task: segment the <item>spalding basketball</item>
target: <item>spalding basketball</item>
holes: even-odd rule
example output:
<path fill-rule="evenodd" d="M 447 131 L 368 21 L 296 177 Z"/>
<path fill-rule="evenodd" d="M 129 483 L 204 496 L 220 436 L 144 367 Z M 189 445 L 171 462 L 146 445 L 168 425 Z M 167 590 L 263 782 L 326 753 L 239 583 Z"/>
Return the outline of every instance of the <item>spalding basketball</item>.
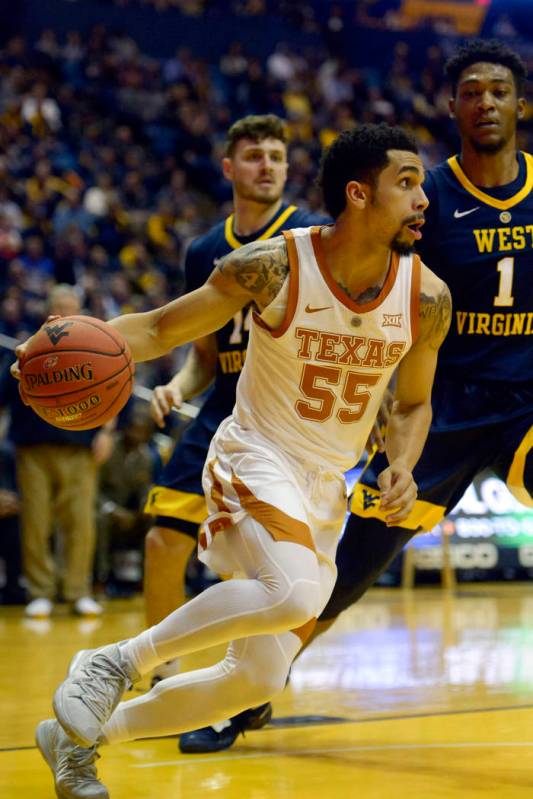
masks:
<path fill-rule="evenodd" d="M 112 326 L 95 318 L 82 316 L 59 317 L 44 325 L 31 339 L 20 363 L 21 378 L 19 387 L 22 399 L 44 420 L 53 426 L 71 430 L 84 430 L 98 427 L 113 418 L 123 407 L 130 396 L 133 386 L 134 366 L 128 345 L 119 332 Z"/>

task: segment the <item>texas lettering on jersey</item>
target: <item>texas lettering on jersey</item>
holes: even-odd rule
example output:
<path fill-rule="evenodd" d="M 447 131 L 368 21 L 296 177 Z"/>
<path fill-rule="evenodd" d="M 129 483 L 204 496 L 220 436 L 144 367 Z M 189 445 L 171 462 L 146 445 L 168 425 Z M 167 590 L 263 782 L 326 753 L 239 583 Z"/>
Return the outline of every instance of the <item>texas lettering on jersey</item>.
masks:
<path fill-rule="evenodd" d="M 346 365 L 382 368 L 392 366 L 399 361 L 406 347 L 406 341 L 394 341 L 388 342 L 384 340 L 353 335 L 347 335 L 305 328 L 297 327 L 295 331 L 295 338 L 301 342 L 297 355 L 298 359 L 320 362 L 334 363 Z"/>

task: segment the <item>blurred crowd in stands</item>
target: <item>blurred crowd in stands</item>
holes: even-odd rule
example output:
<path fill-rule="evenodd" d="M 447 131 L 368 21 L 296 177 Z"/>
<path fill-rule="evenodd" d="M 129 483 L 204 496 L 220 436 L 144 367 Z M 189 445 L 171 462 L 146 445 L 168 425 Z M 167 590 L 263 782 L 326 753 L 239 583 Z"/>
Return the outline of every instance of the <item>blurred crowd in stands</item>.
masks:
<path fill-rule="evenodd" d="M 74 28 L 63 35 L 48 27 L 33 41 L 16 34 L 0 48 L 0 335 L 23 339 L 43 323 L 49 291 L 60 282 L 75 286 L 85 312 L 103 319 L 125 312 L 151 309 L 180 294 L 183 287 L 183 254 L 190 241 L 231 212 L 231 191 L 220 170 L 225 132 L 234 120 L 248 113 L 275 113 L 287 119 L 290 133 L 290 168 L 286 199 L 316 211 L 322 203 L 314 182 L 322 149 L 342 130 L 358 122 L 398 122 L 416 133 L 426 165 L 431 166 L 455 150 L 455 133 L 448 117 L 448 90 L 443 77 L 443 63 L 457 40 L 453 35 L 425 48 L 422 68 L 413 67 L 421 58 L 398 32 L 390 51 L 375 53 L 374 63 L 357 63 L 357 54 L 346 52 L 350 25 L 397 30 L 399 1 L 358 0 L 348 20 L 345 4 L 258 0 L 100 0 L 123 7 L 153 6 L 160 13 L 202 16 L 214 23 L 218 14 L 257 18 L 276 10 L 283 36 L 264 59 L 239 40 L 229 41 L 224 53 L 211 61 L 197 56 L 182 40 L 170 58 L 146 53 L 127 31 L 99 25 L 84 34 Z M 140 382 L 152 386 L 169 380 L 177 363 L 170 357 L 139 369 Z M 321 35 L 322 47 L 303 49 L 291 44 L 290 29 Z M 511 18 L 497 18 L 498 35 L 512 38 L 515 32 Z M 533 48 L 525 42 L 520 52 L 533 67 Z M 527 147 L 530 129 L 526 123 L 520 144 Z M 75 10 L 79 0 L 68 3 Z"/>
<path fill-rule="evenodd" d="M 232 41 L 216 64 L 198 58 L 182 43 L 171 58 L 148 57 L 125 31 L 110 31 L 101 26 L 84 36 L 72 29 L 64 37 L 47 28 L 31 45 L 20 35 L 9 40 L 0 52 L 0 270 L 1 332 L 15 338 L 33 329 L 42 319 L 45 299 L 54 281 L 77 285 L 87 312 L 102 318 L 157 306 L 179 293 L 182 287 L 182 257 L 188 243 L 229 211 L 230 192 L 219 169 L 224 134 L 230 123 L 243 114 L 273 112 L 288 119 L 291 137 L 289 199 L 315 210 L 321 200 L 313 184 L 321 151 L 341 129 L 360 121 L 398 122 L 415 130 L 428 166 L 446 156 L 455 144 L 447 110 L 448 91 L 443 81 L 444 47 L 428 47 L 423 70 L 412 70 L 410 48 L 400 37 L 381 67 L 354 66 L 332 54 L 331 48 L 302 53 L 281 42 L 263 62 L 238 41 Z M 250 13 L 256 6 L 252 1 L 232 3 L 235 12 Z M 147 373 L 148 383 L 158 378 Z M 144 0 L 112 0 L 124 3 Z"/>

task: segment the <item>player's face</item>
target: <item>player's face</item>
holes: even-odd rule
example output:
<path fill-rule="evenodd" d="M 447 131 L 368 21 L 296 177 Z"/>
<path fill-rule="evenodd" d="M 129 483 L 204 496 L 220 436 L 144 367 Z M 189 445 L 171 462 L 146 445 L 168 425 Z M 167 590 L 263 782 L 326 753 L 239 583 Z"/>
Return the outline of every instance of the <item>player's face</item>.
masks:
<path fill-rule="evenodd" d="M 408 151 L 390 150 L 388 153 L 389 163 L 379 175 L 376 187 L 372 194 L 371 211 L 379 238 L 385 237 L 389 248 L 401 254 L 407 254 L 413 250 L 415 242 L 423 236 L 420 229 L 424 223 L 424 211 L 428 205 L 428 200 L 423 190 L 424 168 L 419 156 Z"/>
<path fill-rule="evenodd" d="M 525 100 L 517 97 L 513 75 L 510 69 L 500 64 L 480 62 L 469 66 L 461 73 L 455 97 L 450 101 L 450 111 L 456 119 L 462 140 L 468 142 L 474 150 L 480 153 L 495 153 L 504 148 L 507 143 L 513 140 L 516 132 L 517 119 L 523 114 Z"/>
<path fill-rule="evenodd" d="M 280 199 L 286 183 L 288 166 L 286 145 L 278 139 L 269 137 L 257 142 L 246 138 L 239 140 L 231 158 L 225 158 L 223 162 L 224 176 L 232 181 L 235 194 L 241 198 L 269 205 Z"/>

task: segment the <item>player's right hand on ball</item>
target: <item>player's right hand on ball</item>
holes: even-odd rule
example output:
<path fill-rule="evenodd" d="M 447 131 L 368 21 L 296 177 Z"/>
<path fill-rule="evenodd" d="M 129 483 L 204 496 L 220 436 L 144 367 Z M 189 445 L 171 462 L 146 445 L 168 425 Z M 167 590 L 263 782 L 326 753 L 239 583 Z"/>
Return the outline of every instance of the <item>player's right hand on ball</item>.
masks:
<path fill-rule="evenodd" d="M 154 387 L 150 405 L 150 411 L 152 418 L 159 427 L 163 428 L 165 424 L 165 416 L 169 414 L 173 407 L 179 408 L 182 404 L 183 398 L 179 389 L 168 384 Z"/>
<path fill-rule="evenodd" d="M 20 365 L 24 357 L 26 350 L 31 339 L 31 337 L 21 344 L 17 345 L 15 349 L 15 353 L 17 360 L 12 364 L 10 368 L 10 372 L 13 377 L 19 381 L 21 380 L 21 376 Z"/>
<path fill-rule="evenodd" d="M 15 354 L 17 358 L 10 368 L 11 375 L 16 379 L 20 381 L 21 377 L 20 367 L 20 363 L 24 356 L 32 337 L 29 337 L 27 340 L 18 345 L 15 349 Z M 49 323 L 61 317 L 57 315 L 52 315 L 47 317 L 45 324 Z"/>

